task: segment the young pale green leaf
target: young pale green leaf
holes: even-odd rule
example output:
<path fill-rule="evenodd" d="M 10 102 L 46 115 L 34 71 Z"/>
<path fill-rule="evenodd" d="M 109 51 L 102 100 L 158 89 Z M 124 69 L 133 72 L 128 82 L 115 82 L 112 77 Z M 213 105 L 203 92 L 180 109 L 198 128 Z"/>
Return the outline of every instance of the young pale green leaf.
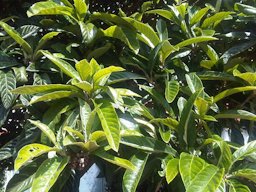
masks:
<path fill-rule="evenodd" d="M 50 32 L 46 34 L 40 39 L 36 48 L 37 52 L 39 50 L 50 40 L 61 33 L 62 32 Z"/>
<path fill-rule="evenodd" d="M 92 114 L 91 108 L 89 104 L 83 100 L 81 99 L 77 100 L 79 101 L 80 113 L 81 122 L 84 135 L 84 138 L 86 142 L 89 137 L 90 132 L 89 131 L 88 132 L 86 128 L 89 122 L 88 123 L 91 114 Z"/>
<path fill-rule="evenodd" d="M 91 133 L 91 132 L 94 122 L 97 112 L 97 111 L 101 105 L 97 105 L 99 106 L 95 107 L 89 115 L 88 120 L 86 126 L 86 133 L 88 137 Z M 105 132 L 104 133 L 105 135 Z"/>
<path fill-rule="evenodd" d="M 124 71 L 125 70 L 121 67 L 111 66 L 106 68 L 105 68 L 98 71 L 93 75 L 93 81 L 94 87 L 96 87 L 100 85 L 105 85 L 103 84 L 107 81 L 105 80 L 111 73 L 116 72 Z"/>
<path fill-rule="evenodd" d="M 85 0 L 74 0 L 74 6 L 79 17 L 81 21 L 83 21 L 88 9 L 87 4 L 86 6 Z"/>
<path fill-rule="evenodd" d="M 27 12 L 27 16 L 30 17 L 37 15 L 66 15 L 71 16 L 73 12 L 73 10 L 71 7 L 63 6 L 52 1 L 40 1 L 42 2 L 38 2 L 32 5 Z"/>
<path fill-rule="evenodd" d="M 231 95 L 234 94 L 241 92 L 247 91 L 251 91 L 256 90 L 256 86 L 245 86 L 243 87 L 238 87 L 224 90 L 224 91 L 215 96 L 213 102 L 215 103 L 222 99 Z"/>
<path fill-rule="evenodd" d="M 11 91 L 12 90 L 16 88 L 16 79 L 12 72 L 10 71 L 8 72 L 0 71 L 0 88 L 1 94 L 0 92 L 2 102 L 4 107 L 7 109 L 11 107 L 12 106 L 14 101 L 16 97 Z"/>
<path fill-rule="evenodd" d="M 252 121 L 256 121 L 256 115 L 250 112 L 243 110 L 227 110 L 229 111 L 224 111 L 214 116 L 216 119 L 225 118 L 225 119 L 227 118 L 231 118 L 233 119 L 238 118 Z"/>
<path fill-rule="evenodd" d="M 150 119 L 150 123 L 160 123 L 168 127 L 173 130 L 175 130 L 177 128 L 178 124 L 179 124 L 177 120 L 169 117 L 167 118 L 155 118 L 151 120 Z"/>
<path fill-rule="evenodd" d="M 33 96 L 30 102 L 30 104 L 33 104 L 38 102 L 47 101 L 59 99 L 64 98 L 70 97 L 74 95 L 74 92 L 70 91 L 55 91 L 53 92 L 47 93 L 41 96 Z"/>
<path fill-rule="evenodd" d="M 55 56 L 48 51 L 41 51 L 43 55 L 47 57 L 50 60 L 58 67 L 67 75 L 78 80 L 81 80 L 79 75 L 77 71 L 67 62 Z"/>
<path fill-rule="evenodd" d="M 0 25 L 6 32 L 7 33 L 22 47 L 27 54 L 32 54 L 33 52 L 32 48 L 31 47 L 18 32 L 13 29 L 12 28 L 12 27 L 5 23 L 1 21 L 0 20 Z"/>
<path fill-rule="evenodd" d="M 146 163 L 149 155 L 145 153 L 139 152 L 132 156 L 131 160 L 130 158 L 131 163 L 137 168 L 135 170 L 131 170 L 127 169 L 124 174 L 123 179 L 122 188 L 124 192 L 136 192 L 136 189 L 138 185 L 144 169 Z"/>
<path fill-rule="evenodd" d="M 174 46 L 178 49 L 179 49 L 186 46 L 197 43 L 209 41 L 218 40 L 217 38 L 210 36 L 198 36 L 200 37 L 195 37 L 185 40 L 181 42 Z"/>
<path fill-rule="evenodd" d="M 94 151 L 93 154 L 111 163 L 121 167 L 126 168 L 124 169 L 136 170 L 136 167 L 128 160 L 114 156 L 101 149 Z"/>
<path fill-rule="evenodd" d="M 199 77 L 194 73 L 189 73 L 191 74 L 187 74 L 185 75 L 188 86 L 191 92 L 194 93 L 197 91 L 201 90 L 204 87 Z"/>
<path fill-rule="evenodd" d="M 92 67 L 89 62 L 85 59 L 82 60 L 75 64 L 75 67 L 79 74 L 82 80 L 85 81 L 90 79 L 92 75 Z"/>
<path fill-rule="evenodd" d="M 72 85 L 73 85 L 81 89 L 89 94 L 90 94 L 93 89 L 93 87 L 90 83 L 86 81 L 81 81 L 83 82 L 73 83 L 72 81 Z"/>
<path fill-rule="evenodd" d="M 160 141 L 150 137 L 132 136 L 123 136 L 121 140 L 121 142 L 124 146 L 125 145 L 138 149 L 146 151 L 153 153 L 165 153 L 170 154 L 174 156 L 176 156 L 176 154 L 177 152 L 170 146 Z"/>
<path fill-rule="evenodd" d="M 204 28 L 208 28 L 212 26 L 215 27 L 223 20 L 230 17 L 233 12 L 219 12 L 217 13 L 212 16 L 205 19 L 201 27 Z"/>
<path fill-rule="evenodd" d="M 256 170 L 254 169 L 241 169 L 237 171 L 232 174 L 232 175 L 236 177 L 241 178 L 241 177 L 249 180 L 255 183 L 256 183 Z"/>
<path fill-rule="evenodd" d="M 168 184 L 178 175 L 179 171 L 179 159 L 174 158 L 170 160 L 169 160 L 166 167 L 166 179 Z"/>
<path fill-rule="evenodd" d="M 140 95 L 128 89 L 122 88 L 117 88 L 114 90 L 116 90 L 118 94 L 122 96 L 133 97 L 142 97 Z"/>
<path fill-rule="evenodd" d="M 256 151 L 256 141 L 252 141 L 250 142 L 236 150 L 233 154 L 233 163 L 237 161 L 242 160 L 247 156 L 251 156 L 250 155 L 255 153 Z"/>
<path fill-rule="evenodd" d="M 204 7 L 206 8 L 203 8 L 199 10 L 191 17 L 190 21 L 190 25 L 192 26 L 197 23 L 201 21 L 201 20 L 206 14 L 209 10 L 210 8 L 208 7 Z"/>
<path fill-rule="evenodd" d="M 52 142 L 55 146 L 59 146 L 56 140 L 55 134 L 54 133 L 48 126 L 44 124 L 39 121 L 30 120 L 30 118 L 28 121 L 39 128 Z"/>
<path fill-rule="evenodd" d="M 228 181 L 229 187 L 229 192 L 251 192 L 251 191 L 248 186 L 245 185 L 241 183 L 236 180 L 230 180 Z"/>
<path fill-rule="evenodd" d="M 57 180 L 64 169 L 68 163 L 69 162 L 69 158 L 67 157 L 53 157 L 55 158 L 48 159 L 43 162 L 38 169 L 35 175 L 35 177 L 32 184 L 32 189 L 30 189 L 34 192 L 48 192 Z"/>
<path fill-rule="evenodd" d="M 172 80 L 167 82 L 166 81 L 165 93 L 165 97 L 168 102 L 168 103 L 172 103 L 176 97 L 179 91 L 179 85 L 178 81 Z"/>
<path fill-rule="evenodd" d="M 253 72 L 248 72 L 242 73 L 236 69 L 233 71 L 233 75 L 236 77 L 238 77 L 246 81 L 247 83 L 248 81 L 248 84 L 252 86 L 256 85 L 256 74 Z"/>
<path fill-rule="evenodd" d="M 179 168 L 181 176 L 187 192 L 199 192 L 212 191 L 216 191 L 220 185 L 223 179 L 224 175 L 224 169 L 220 169 L 217 167 L 213 165 L 207 163 L 202 159 L 193 155 L 191 155 L 186 153 L 182 153 L 180 157 Z"/>
<path fill-rule="evenodd" d="M 118 151 L 119 147 L 120 137 L 120 123 L 117 115 L 115 109 L 110 102 L 105 101 L 99 108 L 97 104 L 95 104 L 95 107 L 98 107 L 97 113 L 99 117 L 102 127 L 105 133 L 109 144 L 114 151 Z"/>
<path fill-rule="evenodd" d="M 39 156 L 50 151 L 55 151 L 58 149 L 50 147 L 45 145 L 34 143 L 25 146 L 19 150 L 17 158 L 15 160 L 14 164 L 14 168 L 16 171 L 18 170 L 24 165 L 34 158 Z"/>
<path fill-rule="evenodd" d="M 66 128 L 65 126 L 63 130 L 67 131 L 71 136 L 75 136 L 79 138 L 80 140 L 84 141 L 85 139 L 85 138 L 82 133 L 68 126 L 66 126 Z"/>
<path fill-rule="evenodd" d="M 256 8 L 253 6 L 243 4 L 239 3 L 236 3 L 234 7 L 235 10 L 243 13 L 246 15 L 256 15 Z"/>

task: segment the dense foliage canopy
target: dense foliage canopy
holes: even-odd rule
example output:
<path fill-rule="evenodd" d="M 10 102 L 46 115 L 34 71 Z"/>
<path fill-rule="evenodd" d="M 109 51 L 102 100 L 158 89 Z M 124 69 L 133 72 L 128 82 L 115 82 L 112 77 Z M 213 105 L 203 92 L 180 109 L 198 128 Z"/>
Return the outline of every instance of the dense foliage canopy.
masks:
<path fill-rule="evenodd" d="M 109 191 L 136 191 L 205 192 L 243 192 L 256 191 L 256 147 L 254 122 L 256 118 L 255 110 L 256 70 L 255 64 L 256 26 L 256 2 L 252 1 L 217 0 L 184 2 L 179 0 L 173 1 L 162 0 L 142 1 L 117 1 L 55 0 L 27 2 L 22 0 L 24 6 L 16 7 L 17 14 L 13 13 L 14 8 L 11 3 L 2 7 L 0 26 L 0 115 L 1 135 L 0 162 L 13 162 L 13 168 L 17 172 L 7 185 L 6 191 L 22 192 L 30 188 L 32 192 L 77 191 L 80 177 L 93 163 L 97 163 L 107 181 Z M 225 141 L 220 135 L 224 128 L 229 128 L 231 140 Z M 249 134 L 248 144 L 243 134 L 246 130 Z M 9 142 L 11 132 L 13 137 Z"/>

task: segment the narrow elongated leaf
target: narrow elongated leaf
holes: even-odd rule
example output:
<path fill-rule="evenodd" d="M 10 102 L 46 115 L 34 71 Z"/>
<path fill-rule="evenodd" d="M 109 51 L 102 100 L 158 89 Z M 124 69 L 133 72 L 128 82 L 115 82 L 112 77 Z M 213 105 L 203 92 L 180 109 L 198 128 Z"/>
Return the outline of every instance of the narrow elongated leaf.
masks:
<path fill-rule="evenodd" d="M 109 83 L 107 84 L 112 84 L 123 81 L 135 79 L 145 79 L 145 77 L 135 73 L 127 72 L 115 72 L 117 73 L 112 73 L 109 78 Z"/>
<path fill-rule="evenodd" d="M 28 75 L 26 71 L 26 69 L 23 65 L 22 67 L 14 67 L 12 68 L 16 78 L 17 84 L 26 84 L 24 83 L 28 82 Z"/>
<path fill-rule="evenodd" d="M 166 26 L 166 22 L 164 20 L 160 19 L 157 21 L 156 28 L 157 30 L 159 35 L 160 41 L 163 41 L 168 39 L 168 31 Z"/>
<path fill-rule="evenodd" d="M 190 24 L 191 26 L 199 22 L 203 18 L 210 8 L 208 7 L 204 7 L 206 8 L 203 8 L 199 10 L 192 16 L 190 20 Z"/>
<path fill-rule="evenodd" d="M 59 32 L 50 32 L 46 34 L 39 40 L 38 46 L 37 44 L 36 50 L 40 50 L 47 42 L 48 41 L 50 40 L 59 34 L 61 33 Z"/>
<path fill-rule="evenodd" d="M 103 84 L 105 80 L 104 80 L 107 76 L 108 78 L 110 74 L 114 72 L 118 72 L 123 71 L 125 70 L 121 67 L 112 66 L 105 68 L 98 71 L 94 74 L 93 79 L 94 87 L 100 85 L 102 85 L 102 82 Z"/>
<path fill-rule="evenodd" d="M 214 192 L 217 190 L 221 183 L 224 176 L 224 169 L 220 169 L 214 165 L 208 164 L 202 159 L 198 157 L 189 154 L 183 153 L 182 153 L 180 157 L 179 168 L 181 176 L 187 192 L 201 192 L 210 191 Z"/>
<path fill-rule="evenodd" d="M 195 37 L 185 40 L 181 42 L 176 45 L 175 46 L 175 47 L 180 49 L 180 48 L 193 44 L 203 42 L 209 41 L 218 40 L 217 38 L 209 36 L 198 36 L 200 37 Z"/>
<path fill-rule="evenodd" d="M 245 157 L 250 155 L 256 152 L 256 141 L 252 141 L 250 142 L 236 150 L 233 154 L 233 162 L 237 162 L 236 161 L 244 159 Z"/>
<path fill-rule="evenodd" d="M 18 32 L 13 29 L 12 28 L 12 27 L 5 23 L 1 21 L 0 20 L 0 25 L 6 32 L 7 33 L 23 48 L 26 53 L 31 54 L 32 54 L 33 51 L 31 47 Z"/>
<path fill-rule="evenodd" d="M 229 17 L 230 17 L 230 15 L 234 12 L 219 12 L 217 13 L 212 16 L 205 19 L 201 27 L 203 28 L 207 28 L 211 26 L 216 27 L 216 25 L 220 23 L 223 20 Z"/>
<path fill-rule="evenodd" d="M 53 55 L 48 51 L 41 51 L 43 55 L 47 57 L 50 60 L 58 67 L 67 75 L 71 77 L 71 78 L 75 78 L 79 80 L 80 80 L 80 77 L 78 73 L 70 64 L 63 60 Z"/>
<path fill-rule="evenodd" d="M 172 103 L 173 101 L 176 97 L 179 91 L 179 83 L 177 81 L 173 80 L 166 82 L 165 93 L 165 97 L 168 102 L 168 103 Z"/>
<path fill-rule="evenodd" d="M 32 5 L 27 12 L 27 16 L 30 17 L 37 15 L 66 15 L 71 16 L 73 9 L 69 7 L 65 6 L 63 6 L 52 1 L 40 1 L 42 2 L 38 2 Z"/>
<path fill-rule="evenodd" d="M 131 163 L 137 168 L 135 170 L 131 170 L 127 169 L 124 174 L 122 188 L 124 192 L 136 192 L 136 189 L 138 185 L 144 169 L 146 163 L 149 155 L 145 153 L 140 152 L 132 156 L 131 161 L 130 159 Z"/>
<path fill-rule="evenodd" d="M 11 67 L 15 66 L 19 64 L 14 58 L 4 53 L 0 52 L 0 69 L 10 68 Z"/>
<path fill-rule="evenodd" d="M 13 103 L 16 97 L 11 91 L 11 90 L 16 88 L 16 79 L 12 72 L 11 71 L 7 72 L 0 71 L 0 80 L 1 94 L 0 92 L 2 102 L 5 108 L 7 109 L 12 106 Z"/>
<path fill-rule="evenodd" d="M 70 97 L 74 95 L 75 94 L 71 91 L 54 91 L 54 92 L 43 94 L 45 95 L 40 96 L 36 96 L 32 97 L 31 102 L 30 100 L 30 104 L 32 104 L 43 101 L 46 101 L 58 99 Z"/>
<path fill-rule="evenodd" d="M 91 113 L 91 108 L 89 104 L 83 100 L 79 99 L 80 113 L 81 122 L 83 130 L 85 140 L 86 142 L 89 136 L 90 132 L 88 132 L 86 128 L 88 123 L 88 121 L 92 112 Z"/>
<path fill-rule="evenodd" d="M 90 153 L 94 151 L 99 148 L 99 147 L 95 141 L 89 141 L 85 143 L 84 142 L 80 142 L 70 141 L 72 142 L 68 141 L 71 143 L 66 143 L 65 146 L 75 146 L 80 147 L 80 149 L 86 152 Z"/>
<path fill-rule="evenodd" d="M 34 94 L 47 92 L 62 91 L 71 91 L 76 92 L 78 89 L 75 87 L 70 85 L 56 84 L 50 84 L 46 85 L 35 85 L 29 86 L 31 85 L 19 87 L 13 90 L 12 89 L 12 93 L 21 94 Z"/>
<path fill-rule="evenodd" d="M 69 162 L 69 158 L 67 157 L 53 157 L 55 158 L 45 160 L 41 165 L 37 171 L 35 175 L 35 179 L 33 180 L 32 187 L 32 191 L 35 192 L 48 192 L 57 180 L 59 176 Z"/>
<path fill-rule="evenodd" d="M 126 169 L 135 170 L 136 168 L 130 161 L 125 159 L 114 156 L 108 153 L 101 149 L 99 150 L 98 150 L 92 153 L 95 155 L 113 164 L 117 165 Z"/>
<path fill-rule="evenodd" d="M 233 94 L 235 94 L 240 92 L 249 91 L 256 90 L 256 86 L 247 86 L 243 87 L 239 87 L 228 89 L 222 92 L 215 96 L 213 102 L 214 100 L 214 103 L 218 102 L 220 100 Z"/>
<path fill-rule="evenodd" d="M 179 172 L 179 159 L 174 158 L 174 159 L 169 160 L 166 167 L 166 179 L 168 184 L 176 177 Z"/>
<path fill-rule="evenodd" d="M 109 144 L 114 151 L 118 151 L 119 147 L 120 137 L 120 123 L 118 117 L 114 108 L 110 102 L 103 102 L 103 104 L 98 108 L 97 113 L 101 122 L 102 127 L 105 133 Z M 96 103 L 96 107 L 98 106 Z"/>
<path fill-rule="evenodd" d="M 40 122 L 41 121 L 37 121 L 31 120 L 29 118 L 29 122 L 38 127 L 43 133 L 47 135 L 47 136 L 52 142 L 55 146 L 59 146 L 58 145 L 56 141 L 56 138 L 53 131 L 46 125 Z"/>
<path fill-rule="evenodd" d="M 153 153 L 165 153 L 170 154 L 174 156 L 176 156 L 176 154 L 177 152 L 170 146 L 160 141 L 150 137 L 132 136 L 123 136 L 121 140 L 121 143 L 128 146 L 138 149 L 146 151 Z"/>
<path fill-rule="evenodd" d="M 252 6 L 239 3 L 236 3 L 234 7 L 235 10 L 238 11 L 239 11 L 247 15 L 256 15 L 256 8 Z"/>
<path fill-rule="evenodd" d="M 91 23 L 89 23 L 85 24 L 84 22 L 80 21 L 79 24 L 81 32 L 82 38 L 82 42 L 86 44 L 90 44 L 95 38 L 97 34 L 98 29 L 97 28 L 96 26 Z"/>
<path fill-rule="evenodd" d="M 252 182 L 256 183 L 256 170 L 254 169 L 243 169 L 239 170 L 232 174 L 235 175 L 233 176 L 245 178 L 252 181 Z"/>
<path fill-rule="evenodd" d="M 30 144 L 23 147 L 18 153 L 18 155 L 16 159 L 15 158 L 14 168 L 15 170 L 19 170 L 20 168 L 21 167 L 27 163 L 32 159 L 50 151 L 56 151 L 56 148 L 49 147 L 45 145 L 39 144 L 33 143 L 35 144 Z"/>
<path fill-rule="evenodd" d="M 243 110 L 227 110 L 229 111 L 224 111 L 214 116 L 216 119 L 223 118 L 231 118 L 233 119 L 238 118 L 252 121 L 256 121 L 256 115 L 250 112 Z"/>

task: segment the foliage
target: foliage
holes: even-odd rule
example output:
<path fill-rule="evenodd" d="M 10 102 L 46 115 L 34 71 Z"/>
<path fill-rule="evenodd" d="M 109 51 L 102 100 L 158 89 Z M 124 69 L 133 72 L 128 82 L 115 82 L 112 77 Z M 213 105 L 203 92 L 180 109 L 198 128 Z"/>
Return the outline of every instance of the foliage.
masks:
<path fill-rule="evenodd" d="M 19 19 L 12 17 L 0 20 L 0 70 L 1 109 L 0 118 L 2 127 L 10 110 L 21 107 L 27 110 L 26 119 L 21 136 L 3 146 L 0 150 L 0 161 L 14 157 L 14 169 L 19 171 L 8 184 L 6 191 L 23 191 L 27 189 L 34 191 L 61 191 L 74 182 L 74 170 L 85 172 L 93 162 L 99 163 L 112 191 L 136 191 L 143 187 L 148 191 L 215 191 L 255 191 L 255 185 L 255 131 L 252 123 L 256 120 L 254 108 L 255 82 L 254 52 L 256 40 L 253 28 L 255 24 L 255 4 L 216 1 L 205 4 L 177 2 L 169 4 L 165 1 L 145 1 L 139 10 L 131 14 L 120 9 L 118 14 L 92 11 L 90 2 L 84 0 L 62 1 L 47 0 L 35 3 L 27 10 L 28 24 L 18 23 Z M 248 144 L 241 146 L 243 138 L 239 129 L 232 124 L 232 142 L 226 142 L 219 136 L 222 128 L 232 121 L 228 119 L 250 120 L 249 132 L 250 136 Z M 118 179 L 122 179 L 121 186 L 112 184 Z"/>

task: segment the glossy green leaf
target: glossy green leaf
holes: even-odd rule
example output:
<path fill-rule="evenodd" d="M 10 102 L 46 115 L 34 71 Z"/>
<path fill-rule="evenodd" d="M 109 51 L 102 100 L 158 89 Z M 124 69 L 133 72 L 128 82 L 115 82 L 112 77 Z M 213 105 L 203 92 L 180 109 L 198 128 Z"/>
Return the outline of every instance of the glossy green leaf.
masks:
<path fill-rule="evenodd" d="M 37 15 L 66 15 L 71 16 L 73 9 L 69 7 L 65 6 L 63 6 L 52 1 L 40 1 L 42 2 L 38 2 L 32 5 L 27 12 L 28 17 L 31 17 Z"/>
<path fill-rule="evenodd" d="M 17 85 L 18 84 L 22 84 L 28 82 L 28 75 L 26 71 L 26 69 L 23 65 L 22 67 L 14 67 L 12 68 L 15 76 L 16 78 Z"/>
<path fill-rule="evenodd" d="M 54 100 L 64 98 L 70 97 L 74 95 L 75 94 L 71 91 L 56 91 L 48 93 L 47 93 L 41 96 L 33 96 L 30 102 L 30 104 L 33 104 L 38 102 Z"/>
<path fill-rule="evenodd" d="M 111 73 L 116 72 L 124 71 L 125 70 L 121 67 L 111 66 L 109 67 L 107 67 L 98 71 L 94 74 L 93 79 L 94 87 L 101 85 L 105 85 L 103 84 L 107 81 L 104 79 L 108 78 Z"/>
<path fill-rule="evenodd" d="M 93 87 L 90 83 L 86 81 L 81 81 L 83 82 L 73 83 L 72 81 L 72 85 L 73 85 L 81 89 L 89 94 L 90 94 L 93 89 Z"/>
<path fill-rule="evenodd" d="M 75 64 L 76 69 L 78 72 L 82 80 L 85 81 L 91 78 L 92 74 L 93 70 L 92 72 L 92 67 L 89 62 L 85 59 L 82 60 Z"/>
<path fill-rule="evenodd" d="M 89 23 L 85 24 L 85 23 L 80 21 L 79 24 L 81 32 L 82 38 L 82 42 L 86 44 L 90 44 L 95 38 L 97 34 L 97 30 L 98 30 L 96 26 L 91 23 Z"/>
<path fill-rule="evenodd" d="M 117 88 L 114 90 L 116 90 L 118 94 L 122 96 L 133 97 L 142 97 L 140 95 L 134 92 L 129 89 L 121 88 Z"/>
<path fill-rule="evenodd" d="M 217 167 L 213 165 L 207 163 L 202 159 L 198 157 L 186 153 L 182 153 L 180 157 L 179 168 L 181 176 L 187 192 L 195 192 L 216 191 L 220 185 L 224 176 L 224 169 L 220 169 Z"/>
<path fill-rule="evenodd" d="M 35 192 L 48 192 L 50 189 L 52 187 L 59 177 L 59 176 L 69 162 L 69 158 L 67 157 L 53 157 L 55 158 L 45 160 L 40 166 L 37 171 L 35 175 L 35 179 L 33 180 L 32 187 L 32 191 Z"/>
<path fill-rule="evenodd" d="M 192 93 L 196 93 L 195 92 L 200 90 L 203 89 L 203 85 L 199 77 L 194 73 L 189 73 L 191 74 L 187 74 L 185 75 L 188 86 Z"/>
<path fill-rule="evenodd" d="M 123 138 L 122 136 L 121 142 L 124 146 L 125 145 L 138 149 L 146 151 L 153 153 L 165 153 L 170 154 L 174 156 L 176 156 L 176 151 L 170 146 L 160 141 L 150 137 L 132 136 L 124 136 Z"/>
<path fill-rule="evenodd" d="M 72 78 L 76 78 L 76 79 L 80 80 L 80 77 L 77 71 L 67 62 L 53 55 L 48 51 L 41 51 L 43 55 L 47 57 L 50 60 L 58 67 L 64 72 L 62 73 L 64 73 Z"/>
<path fill-rule="evenodd" d="M 225 119 L 227 118 L 231 118 L 233 119 L 238 118 L 252 121 L 256 121 L 256 115 L 250 112 L 243 110 L 227 110 L 229 111 L 224 111 L 214 116 L 216 119 L 225 118 Z"/>
<path fill-rule="evenodd" d="M 135 170 L 136 168 L 130 161 L 125 159 L 114 156 L 108 153 L 101 149 L 99 150 L 98 150 L 92 153 L 95 155 L 111 163 L 124 168 L 126 169 Z"/>
<path fill-rule="evenodd" d="M 168 184 L 178 175 L 179 171 L 179 159 L 174 158 L 170 160 L 169 160 L 166 167 L 166 179 Z"/>
<path fill-rule="evenodd" d="M 74 0 L 74 6 L 79 17 L 81 21 L 83 21 L 85 16 L 87 12 L 88 7 L 87 6 L 85 0 Z"/>
<path fill-rule="evenodd" d="M 232 174 L 233 175 L 239 178 L 240 177 L 245 178 L 255 183 L 256 183 L 256 170 L 254 169 L 241 169 Z"/>
<path fill-rule="evenodd" d="M 83 134 L 76 130 L 68 126 L 67 126 L 63 128 L 65 129 L 64 130 L 68 132 L 69 134 L 77 137 L 81 140 L 84 141 L 85 139 L 83 135 Z"/>
<path fill-rule="evenodd" d="M 225 90 L 220 93 L 214 97 L 214 98 L 213 102 L 215 103 L 224 98 L 237 93 L 247 91 L 251 91 L 256 90 L 256 86 L 245 86 L 243 87 L 239 87 L 228 89 Z"/>
<path fill-rule="evenodd" d="M 109 78 L 109 83 L 107 84 L 113 84 L 118 82 L 127 81 L 125 80 L 141 79 L 145 79 L 145 77 L 135 73 L 127 72 L 114 72 L 116 73 L 112 73 Z"/>
<path fill-rule="evenodd" d="M 175 47 L 180 49 L 181 48 L 189 45 L 198 43 L 203 42 L 209 41 L 218 40 L 217 38 L 209 36 L 198 36 L 200 37 L 195 37 L 185 40 L 181 42 L 176 45 L 175 46 Z"/>
<path fill-rule="evenodd" d="M 127 169 L 124 174 L 123 179 L 122 188 L 124 192 L 136 192 L 136 189 L 138 185 L 144 169 L 146 163 L 149 155 L 145 153 L 139 152 L 132 156 L 130 160 L 132 164 L 137 168 L 134 170 Z"/>
<path fill-rule="evenodd" d="M 253 72 L 248 72 L 242 73 L 236 69 L 233 71 L 233 75 L 236 77 L 238 77 L 248 82 L 248 84 L 250 84 L 252 86 L 256 85 L 256 74 Z"/>
<path fill-rule="evenodd" d="M 250 156 L 252 154 L 256 152 L 256 141 L 252 141 L 250 142 L 236 150 L 233 154 L 233 162 L 240 161 L 238 160 L 243 160 L 246 156 Z"/>
<path fill-rule="evenodd" d="M 1 94 L 0 92 L 2 102 L 4 107 L 8 109 L 8 108 L 12 106 L 14 101 L 16 98 L 16 96 L 10 91 L 16 88 L 16 79 L 12 72 L 10 71 L 8 72 L 0 71 L 0 88 Z"/>
<path fill-rule="evenodd" d="M 166 82 L 165 93 L 165 97 L 168 102 L 168 103 L 172 103 L 173 101 L 176 97 L 179 91 L 179 83 L 177 81 L 173 80 Z"/>
<path fill-rule="evenodd" d="M 235 180 L 230 180 L 228 181 L 229 187 L 229 192 L 251 192 L 251 191 L 248 186 L 245 185 Z"/>
<path fill-rule="evenodd" d="M 98 108 L 97 113 L 99 117 L 102 127 L 105 133 L 109 144 L 114 151 L 118 151 L 119 147 L 120 137 L 120 123 L 117 115 L 115 109 L 110 102 L 103 102 L 103 104 Z M 96 107 L 98 106 L 96 103 Z"/>
<path fill-rule="evenodd" d="M 41 49 L 47 42 L 56 36 L 60 34 L 60 32 L 50 32 L 46 34 L 40 39 L 36 48 L 37 51 Z"/>
<path fill-rule="evenodd" d="M 159 37 L 160 41 L 163 41 L 168 39 L 168 30 L 166 24 L 166 22 L 164 20 L 160 19 L 157 21 L 156 27 Z"/>
<path fill-rule="evenodd" d="M 19 170 L 20 168 L 21 167 L 27 163 L 34 158 L 39 156 L 50 151 L 56 151 L 56 148 L 49 147 L 45 145 L 39 144 L 33 143 L 35 144 L 30 144 L 23 147 L 18 153 L 18 155 L 16 159 L 15 158 L 14 167 L 15 170 Z"/>
<path fill-rule="evenodd" d="M 239 3 L 236 3 L 234 7 L 235 10 L 238 11 L 239 11 L 247 15 L 256 15 L 256 8 L 253 6 L 243 4 Z"/>
<path fill-rule="evenodd" d="M 217 25 L 218 24 L 223 20 L 230 17 L 230 15 L 234 12 L 219 12 L 215 14 L 214 15 L 209 17 L 205 19 L 201 27 L 204 28 L 209 28 L 211 26 L 216 27 Z"/>
<path fill-rule="evenodd" d="M 202 80 L 219 80 L 232 81 L 236 81 L 236 78 L 234 76 L 224 72 L 212 71 L 201 71 L 203 72 L 198 72 L 196 73 L 198 77 Z"/>
<path fill-rule="evenodd" d="M 91 114 L 92 114 L 90 105 L 88 103 L 81 99 L 77 100 L 79 101 L 80 115 L 82 127 L 84 135 L 84 138 L 86 142 L 89 137 L 90 131 L 87 130 L 87 126 L 89 122 L 88 123 Z"/>
<path fill-rule="evenodd" d="M 205 7 L 205 8 L 200 9 L 192 16 L 190 20 L 190 24 L 191 26 L 201 21 L 201 20 L 206 14 L 209 10 L 210 9 L 209 7 Z"/>
<path fill-rule="evenodd" d="M 52 142 L 55 146 L 59 146 L 58 145 L 56 141 L 56 138 L 54 133 L 48 126 L 44 124 L 39 121 L 30 120 L 30 118 L 28 121 L 39 128 L 43 133 L 47 135 L 47 136 Z"/>
<path fill-rule="evenodd" d="M 177 120 L 172 118 L 155 118 L 149 121 L 152 123 L 160 123 L 170 128 L 171 129 L 175 130 L 178 126 L 178 124 L 179 124 Z"/>
<path fill-rule="evenodd" d="M 26 53 L 31 54 L 33 53 L 33 51 L 31 47 L 18 32 L 13 29 L 12 28 L 12 27 L 5 23 L 1 21 L 0 20 L 0 25 L 6 32 L 9 35 L 23 48 Z"/>

